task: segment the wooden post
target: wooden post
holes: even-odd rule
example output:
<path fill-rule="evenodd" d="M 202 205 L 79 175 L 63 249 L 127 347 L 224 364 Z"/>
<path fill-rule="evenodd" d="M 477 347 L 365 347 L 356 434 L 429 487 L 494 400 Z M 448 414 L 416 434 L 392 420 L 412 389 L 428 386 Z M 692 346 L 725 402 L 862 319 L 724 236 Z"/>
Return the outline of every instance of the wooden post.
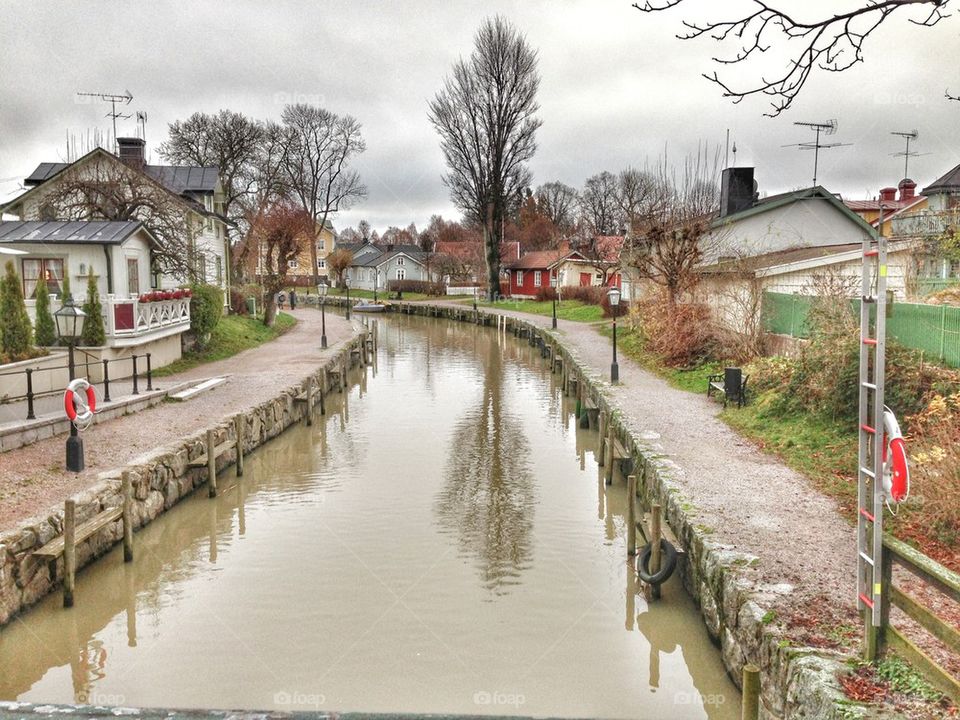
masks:
<path fill-rule="evenodd" d="M 651 554 L 648 568 L 651 575 L 658 573 L 661 568 L 661 539 L 662 535 L 661 524 L 661 505 L 654 502 L 651 506 L 651 517 L 650 530 Z M 660 599 L 660 585 L 653 585 L 651 589 L 653 598 Z"/>
<path fill-rule="evenodd" d="M 751 664 L 746 664 L 743 669 L 741 720 L 756 720 L 759 716 L 760 684 L 760 678 L 759 669 L 755 666 Z"/>
<path fill-rule="evenodd" d="M 134 556 L 133 549 L 132 494 L 132 485 L 129 472 L 125 471 L 122 474 L 122 515 L 123 537 L 124 561 L 128 562 L 132 561 Z"/>
<path fill-rule="evenodd" d="M 306 426 L 312 426 L 312 409 L 313 401 L 312 403 L 313 389 L 313 378 L 311 374 L 306 380 L 306 387 L 305 392 L 306 400 L 305 404 L 306 420 Z"/>
<path fill-rule="evenodd" d="M 886 630 L 889 625 L 889 620 L 891 600 L 892 580 L 892 572 L 893 556 L 885 547 L 881 559 L 881 592 L 880 596 L 881 608 L 881 623 L 877 635 L 877 652 L 882 653 L 887 640 Z"/>
<path fill-rule="evenodd" d="M 637 485 L 636 476 L 632 474 L 628 476 L 627 487 L 627 533 L 626 537 L 627 545 L 627 554 L 631 557 L 635 556 L 636 552 L 636 489 Z"/>
<path fill-rule="evenodd" d="M 238 477 L 243 476 L 244 454 L 244 417 L 239 414 L 234 418 L 236 441 L 236 473 Z"/>
<path fill-rule="evenodd" d="M 64 506 L 64 554 L 63 606 L 68 608 L 74 605 L 74 594 L 76 563 L 75 546 L 75 499 L 66 499 Z"/>
<path fill-rule="evenodd" d="M 217 496 L 216 468 L 216 457 L 215 434 L 214 430 L 207 430 L 206 435 L 207 456 L 208 478 L 208 483 L 209 497 L 213 498 Z"/>
<path fill-rule="evenodd" d="M 608 432 L 605 442 L 605 448 L 604 479 L 606 485 L 612 485 L 614 465 L 614 435 L 612 427 Z"/>
<path fill-rule="evenodd" d="M 325 396 L 328 389 L 328 374 L 327 369 L 325 366 L 322 371 L 319 398 L 320 412 L 322 416 L 326 414 L 325 402 Z"/>

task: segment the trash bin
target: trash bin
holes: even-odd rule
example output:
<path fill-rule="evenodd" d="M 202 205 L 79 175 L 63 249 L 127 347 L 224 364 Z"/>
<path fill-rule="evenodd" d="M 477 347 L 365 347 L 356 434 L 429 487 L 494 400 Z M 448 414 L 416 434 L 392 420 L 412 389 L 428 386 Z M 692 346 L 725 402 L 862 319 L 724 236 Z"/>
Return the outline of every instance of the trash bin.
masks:
<path fill-rule="evenodd" d="M 247 313 L 252 316 L 256 314 L 256 301 L 254 297 L 249 297 L 245 300 Z"/>

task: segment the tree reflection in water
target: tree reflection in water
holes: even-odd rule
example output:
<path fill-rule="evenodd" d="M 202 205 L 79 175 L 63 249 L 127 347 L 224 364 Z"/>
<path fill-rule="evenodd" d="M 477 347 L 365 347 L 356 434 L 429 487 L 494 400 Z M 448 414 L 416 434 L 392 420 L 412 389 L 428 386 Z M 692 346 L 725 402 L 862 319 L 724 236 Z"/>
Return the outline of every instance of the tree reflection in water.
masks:
<path fill-rule="evenodd" d="M 484 586 L 497 595 L 506 594 L 511 586 L 519 585 L 521 572 L 530 566 L 533 550 L 532 530 L 536 488 L 529 456 L 529 447 L 521 419 L 509 410 L 504 401 L 505 367 L 498 339 L 484 334 L 478 338 L 476 351 L 483 359 L 483 388 L 479 403 L 466 411 L 453 430 L 443 487 L 437 497 L 435 510 L 441 530 L 458 536 L 458 549 L 463 556 L 475 558 Z"/>

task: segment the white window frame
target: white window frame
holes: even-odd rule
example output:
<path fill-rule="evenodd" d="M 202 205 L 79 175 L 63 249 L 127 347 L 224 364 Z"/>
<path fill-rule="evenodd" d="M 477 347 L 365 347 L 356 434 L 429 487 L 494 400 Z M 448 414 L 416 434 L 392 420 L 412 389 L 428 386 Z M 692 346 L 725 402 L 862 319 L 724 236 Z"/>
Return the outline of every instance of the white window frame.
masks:
<path fill-rule="evenodd" d="M 298 269 L 299 265 L 298 261 L 295 257 L 295 259 L 288 260 L 287 265 L 289 270 L 290 269 Z"/>
<path fill-rule="evenodd" d="M 401 256 L 400 256 L 396 258 L 396 263 L 399 267 L 405 264 L 405 258 Z"/>
<path fill-rule="evenodd" d="M 536 270 L 534 273 L 534 286 L 538 288 L 542 286 L 542 271 Z"/>
<path fill-rule="evenodd" d="M 399 280 L 405 280 L 405 269 L 403 268 L 398 267 L 396 270 L 396 279 Z"/>
<path fill-rule="evenodd" d="M 516 270 L 516 284 L 518 287 L 522 287 L 524 283 L 524 270 Z"/>
<path fill-rule="evenodd" d="M 319 258 L 317 262 L 318 262 L 318 269 L 322 269 L 320 270 L 326 269 L 326 262 L 325 258 Z"/>

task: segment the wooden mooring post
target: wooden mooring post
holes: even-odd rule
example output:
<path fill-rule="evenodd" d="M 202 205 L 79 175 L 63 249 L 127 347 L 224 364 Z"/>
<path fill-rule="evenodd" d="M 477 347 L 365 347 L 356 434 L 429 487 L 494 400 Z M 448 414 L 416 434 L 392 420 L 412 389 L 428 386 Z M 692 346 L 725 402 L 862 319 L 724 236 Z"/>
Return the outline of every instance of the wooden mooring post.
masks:
<path fill-rule="evenodd" d="M 742 690 L 742 697 L 741 720 L 757 720 L 759 716 L 760 686 L 760 673 L 758 667 L 748 664 L 743 667 Z"/>
<path fill-rule="evenodd" d="M 123 546 L 124 562 L 131 562 L 134 556 L 133 547 L 132 494 L 132 484 L 129 472 L 124 470 L 121 477 L 122 500 L 122 514 Z"/>
<path fill-rule="evenodd" d="M 312 426 L 313 388 L 313 378 L 312 375 L 307 377 L 306 382 L 305 396 L 306 396 L 305 402 L 306 426 Z"/>
<path fill-rule="evenodd" d="M 662 538 L 661 519 L 661 505 L 657 503 L 651 504 L 650 521 L 650 538 L 648 539 L 651 544 L 651 553 L 648 567 L 650 575 L 655 575 L 661 570 L 661 542 Z M 660 585 L 651 585 L 651 594 L 654 599 L 659 599 L 661 596 L 661 590 Z"/>
<path fill-rule="evenodd" d="M 243 475 L 244 469 L 244 428 L 245 422 L 242 414 L 238 414 L 234 419 L 236 443 L 236 475 L 239 477 Z"/>
<path fill-rule="evenodd" d="M 76 504 L 74 499 L 70 498 L 65 501 L 64 508 L 64 548 L 63 552 L 64 562 L 63 597 L 63 605 L 66 609 L 74 605 L 74 595 L 76 564 L 76 543 L 75 539 L 76 523 Z"/>
<path fill-rule="evenodd" d="M 215 433 L 212 429 L 206 432 L 207 467 L 208 469 L 208 483 L 209 497 L 213 498 L 217 496 L 216 463 L 216 454 Z"/>
<path fill-rule="evenodd" d="M 627 553 L 630 558 L 636 555 L 636 532 L 637 528 L 636 517 L 636 495 L 637 481 L 636 476 L 632 474 L 628 476 L 627 489 L 627 533 L 626 537 Z"/>

